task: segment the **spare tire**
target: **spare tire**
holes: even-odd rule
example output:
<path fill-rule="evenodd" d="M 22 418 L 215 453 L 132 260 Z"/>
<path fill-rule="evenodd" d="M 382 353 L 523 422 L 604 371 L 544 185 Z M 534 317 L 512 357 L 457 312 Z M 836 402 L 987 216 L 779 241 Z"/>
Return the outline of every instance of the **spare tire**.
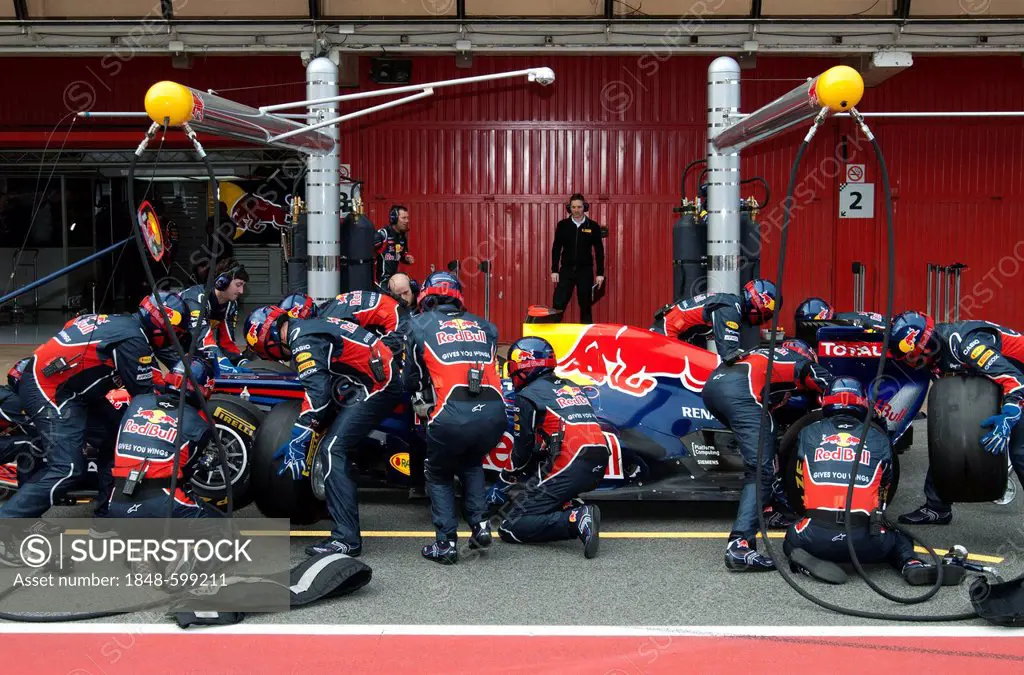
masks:
<path fill-rule="evenodd" d="M 955 375 L 940 378 L 932 384 L 928 397 L 928 413 L 927 418 L 930 471 L 937 494 L 944 502 L 987 502 L 999 499 L 1005 494 L 1008 476 L 1006 455 L 992 455 L 983 449 L 980 439 L 989 430 L 981 428 L 980 423 L 986 418 L 999 412 L 1001 405 L 1000 387 L 986 377 L 970 375 Z"/>
<path fill-rule="evenodd" d="M 824 419 L 823 411 L 819 409 L 806 414 L 789 427 L 778 444 L 778 465 L 782 473 L 783 489 L 790 508 L 798 515 L 803 515 L 805 511 L 803 504 L 803 488 L 797 479 L 797 455 L 796 450 L 800 431 L 811 423 Z M 892 461 L 892 479 L 888 494 L 888 503 L 892 502 L 899 485 L 900 475 L 900 457 L 893 452 Z M 885 429 L 875 421 L 872 425 L 879 431 L 887 436 Z"/>
<path fill-rule="evenodd" d="M 232 486 L 232 508 L 236 511 L 252 503 L 250 483 L 254 442 L 259 428 L 264 420 L 264 413 L 256 406 L 236 396 L 224 395 L 213 395 L 207 405 L 213 420 L 215 429 L 226 451 Z M 191 480 L 192 489 L 196 496 L 222 509 L 226 508 L 226 490 L 219 458 L 212 469 L 195 468 Z"/>
<path fill-rule="evenodd" d="M 243 367 L 253 371 L 267 372 L 283 374 L 295 374 L 294 369 L 289 365 L 276 361 L 262 360 L 259 359 L 246 362 Z"/>
<path fill-rule="evenodd" d="M 272 459 L 275 451 L 291 439 L 291 430 L 299 415 L 301 403 L 297 401 L 289 401 L 275 405 L 267 415 L 256 436 L 253 453 L 251 487 L 256 505 L 263 515 L 270 518 L 288 518 L 292 523 L 304 525 L 314 524 L 328 516 L 325 504 L 315 497 L 309 479 L 293 480 L 289 475 L 279 476 L 277 472 L 281 461 Z"/>

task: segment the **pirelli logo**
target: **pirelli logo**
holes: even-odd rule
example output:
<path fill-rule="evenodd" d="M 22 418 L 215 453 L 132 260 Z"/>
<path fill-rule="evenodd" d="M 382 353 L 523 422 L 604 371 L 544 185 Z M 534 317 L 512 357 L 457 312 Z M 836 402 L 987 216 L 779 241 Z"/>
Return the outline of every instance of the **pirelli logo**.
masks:
<path fill-rule="evenodd" d="M 297 369 L 300 373 L 312 368 L 316 365 L 314 361 L 307 361 L 299 365 Z"/>
<path fill-rule="evenodd" d="M 215 419 L 241 431 L 251 437 L 255 435 L 256 427 L 223 408 L 218 406 L 212 414 Z"/>

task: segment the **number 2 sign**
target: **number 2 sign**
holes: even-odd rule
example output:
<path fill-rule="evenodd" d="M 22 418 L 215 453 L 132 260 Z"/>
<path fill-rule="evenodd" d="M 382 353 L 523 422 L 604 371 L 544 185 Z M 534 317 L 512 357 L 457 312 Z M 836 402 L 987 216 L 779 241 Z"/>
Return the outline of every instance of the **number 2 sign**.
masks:
<path fill-rule="evenodd" d="M 839 192 L 839 215 L 840 219 L 869 218 L 874 218 L 874 183 L 840 183 Z"/>

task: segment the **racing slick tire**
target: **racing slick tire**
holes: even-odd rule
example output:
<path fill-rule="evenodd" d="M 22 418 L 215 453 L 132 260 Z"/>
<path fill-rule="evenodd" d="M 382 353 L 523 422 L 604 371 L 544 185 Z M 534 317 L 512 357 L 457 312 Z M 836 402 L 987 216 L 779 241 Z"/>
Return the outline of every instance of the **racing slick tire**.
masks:
<path fill-rule="evenodd" d="M 215 428 L 227 454 L 227 458 L 232 477 L 232 509 L 238 510 L 252 503 L 251 479 L 253 450 L 257 432 L 265 417 L 264 413 L 256 406 L 236 396 L 219 394 L 210 397 L 207 405 L 214 422 Z M 191 483 L 195 496 L 221 509 L 226 509 L 227 498 L 219 456 L 211 470 L 194 467 Z"/>
<path fill-rule="evenodd" d="M 301 403 L 297 401 L 289 401 L 275 405 L 267 415 L 257 434 L 254 446 L 252 488 L 256 505 L 262 514 L 269 518 L 288 518 L 293 524 L 310 525 L 328 517 L 325 503 L 315 498 L 310 479 L 294 480 L 288 475 L 276 475 L 281 462 L 272 458 L 278 449 L 290 440 L 292 428 L 299 415 Z"/>
<path fill-rule="evenodd" d="M 275 373 L 282 374 L 295 374 L 295 371 L 289 365 L 275 361 L 258 359 L 249 361 L 243 365 L 244 367 L 254 371 Z"/>
<path fill-rule="evenodd" d="M 789 427 L 780 441 L 778 447 L 778 465 L 782 470 L 783 486 L 788 504 L 796 515 L 804 515 L 805 511 L 803 504 L 803 488 L 802 481 L 797 473 L 797 455 L 796 451 L 799 434 L 802 429 L 811 423 L 824 419 L 823 411 L 819 409 L 806 414 Z M 892 456 L 892 480 L 888 495 L 887 503 L 891 503 L 899 486 L 900 476 L 900 460 L 898 455 L 894 452 Z M 876 422 L 872 422 L 876 429 L 884 434 L 886 430 Z"/>
<path fill-rule="evenodd" d="M 932 384 L 928 397 L 928 413 L 927 417 L 929 461 L 932 478 L 939 497 L 947 503 L 964 502 L 987 502 L 999 499 L 1005 494 L 1008 476 L 1006 455 L 994 455 L 984 450 L 979 439 L 990 430 L 979 426 L 984 419 L 999 412 L 1001 401 L 999 386 L 985 377 L 955 375 L 940 378 Z"/>

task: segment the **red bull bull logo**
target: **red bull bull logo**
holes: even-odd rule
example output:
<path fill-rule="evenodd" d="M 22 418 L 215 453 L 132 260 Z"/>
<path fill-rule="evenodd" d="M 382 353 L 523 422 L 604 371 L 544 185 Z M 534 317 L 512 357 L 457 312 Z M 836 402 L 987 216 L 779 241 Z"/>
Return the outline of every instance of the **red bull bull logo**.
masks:
<path fill-rule="evenodd" d="M 918 329 L 911 329 L 903 339 L 898 344 L 900 352 L 904 354 L 910 354 L 914 349 L 916 344 L 916 340 L 920 332 Z"/>
<path fill-rule="evenodd" d="M 262 233 L 268 225 L 280 229 L 287 226 L 287 214 L 282 207 L 257 194 L 246 193 L 233 204 L 230 210 L 231 219 L 238 229 L 255 233 Z"/>
<path fill-rule="evenodd" d="M 854 435 L 844 432 L 839 432 L 839 433 L 823 436 L 821 443 L 823 444 L 831 444 L 843 447 L 854 447 L 860 443 L 860 439 Z"/>
<path fill-rule="evenodd" d="M 678 379 L 687 389 L 699 393 L 718 362 L 717 356 L 680 343 L 671 342 L 638 328 L 627 326 L 613 326 L 597 324 L 588 327 L 581 333 L 575 343 L 559 361 L 556 373 L 565 377 L 576 375 L 584 376 L 598 385 L 604 385 L 631 396 L 642 397 L 657 387 L 658 378 Z"/>

